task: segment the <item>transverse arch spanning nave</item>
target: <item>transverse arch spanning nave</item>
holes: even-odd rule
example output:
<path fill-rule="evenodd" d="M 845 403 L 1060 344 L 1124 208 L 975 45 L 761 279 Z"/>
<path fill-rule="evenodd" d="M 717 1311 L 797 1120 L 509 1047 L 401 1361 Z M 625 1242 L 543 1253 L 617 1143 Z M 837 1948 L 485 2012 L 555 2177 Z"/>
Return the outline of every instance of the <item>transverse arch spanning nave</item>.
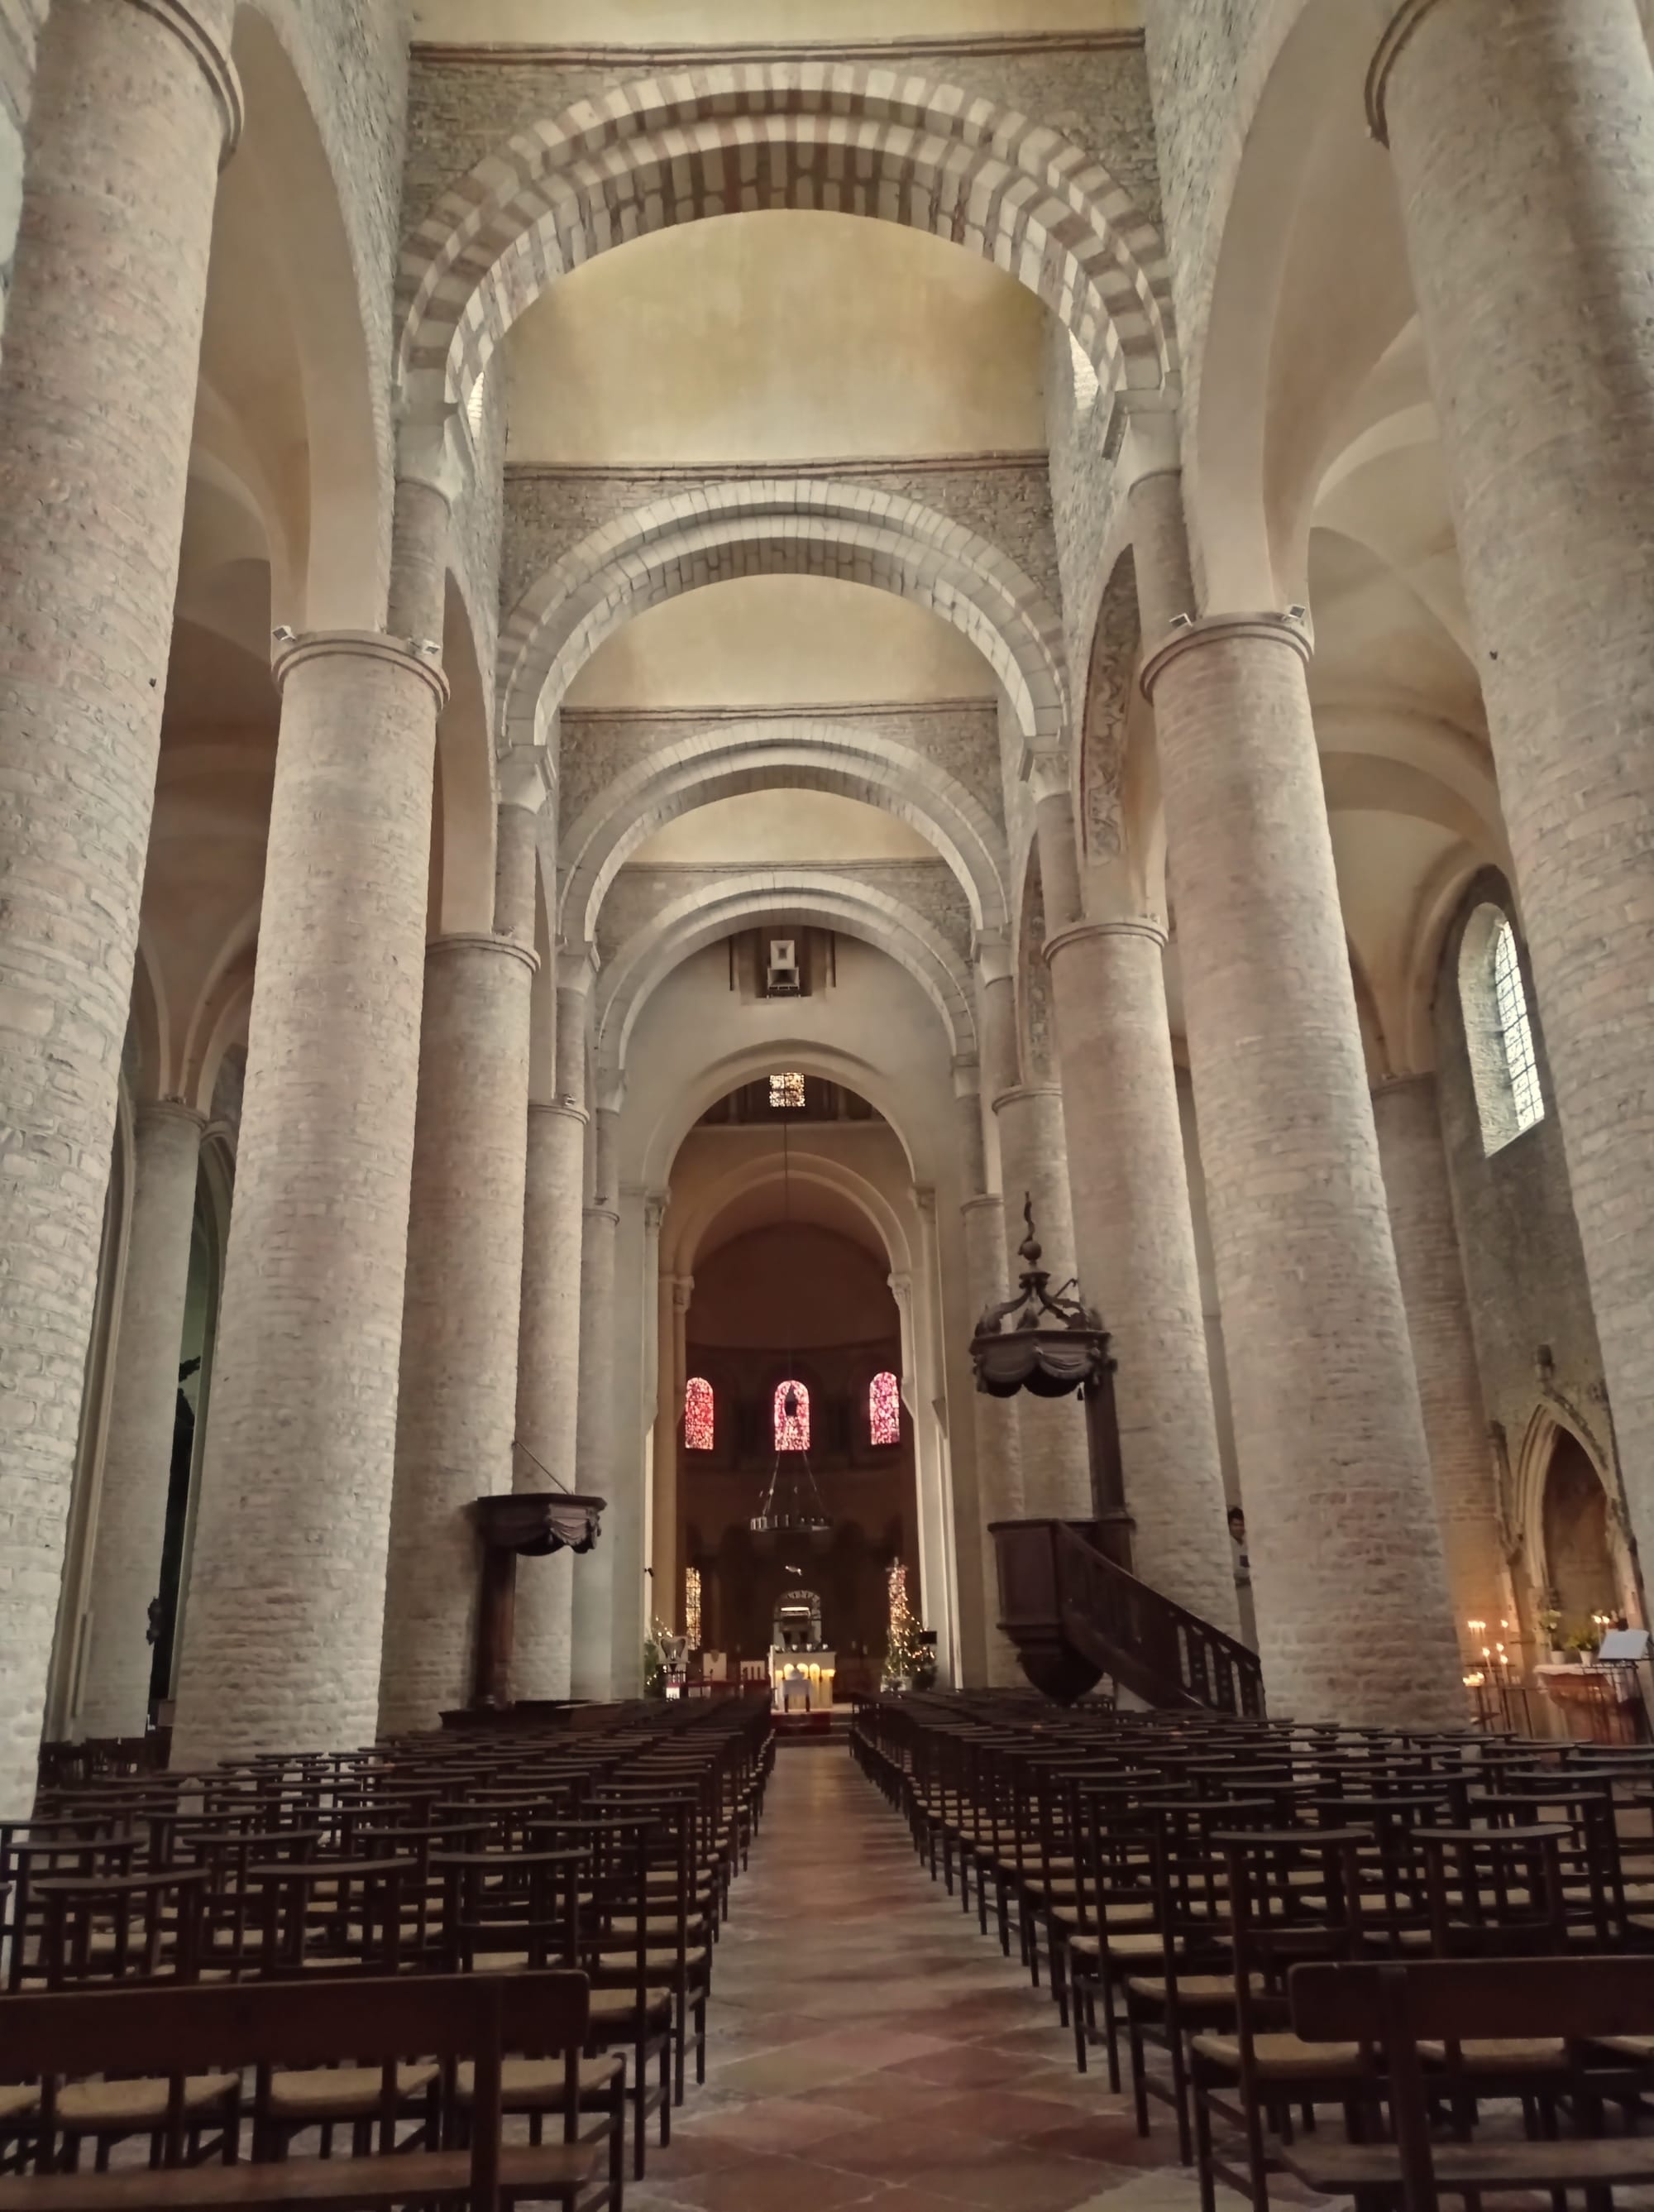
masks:
<path fill-rule="evenodd" d="M 649 1617 L 680 1623 L 686 1566 L 704 1559 L 742 1637 L 740 1528 L 761 1486 L 722 1418 L 788 1380 L 869 1419 L 875 1376 L 900 1378 L 896 1442 L 842 1434 L 840 1518 L 873 1570 L 903 1556 L 945 1680 L 1005 1680 L 985 1523 L 1088 1510 L 1078 1413 L 976 1396 L 965 1346 L 1015 1272 L 1025 1194 L 1057 1278 L 1076 1273 L 1112 1328 L 1138 1571 L 1220 1627 L 1255 1622 L 1275 1710 L 1378 1720 L 1457 1718 L 1479 1620 L 1538 1650 L 1551 1612 L 1642 1612 L 1636 1552 L 1654 1529 L 1654 744 L 1648 723 L 1654 631 L 1654 79 L 1636 0 L 0 0 L 0 202 L 16 216 L 0 375 L 0 1815 L 28 1809 L 40 1738 L 135 1735 L 166 1700 L 177 1762 L 424 1726 L 470 1692 L 476 1571 L 467 1501 L 548 1477 L 610 1499 L 599 1549 L 524 1580 L 517 1662 L 525 1695 L 633 1693 Z M 690 1379 L 710 1389 L 716 1445 L 685 1443 Z M 769 993 L 770 940 L 793 944 L 801 989 Z M 767 1105 L 772 1075 L 803 1076 L 807 1108 Z M 1225 1507 L 1246 1513 L 1248 1590 Z"/>

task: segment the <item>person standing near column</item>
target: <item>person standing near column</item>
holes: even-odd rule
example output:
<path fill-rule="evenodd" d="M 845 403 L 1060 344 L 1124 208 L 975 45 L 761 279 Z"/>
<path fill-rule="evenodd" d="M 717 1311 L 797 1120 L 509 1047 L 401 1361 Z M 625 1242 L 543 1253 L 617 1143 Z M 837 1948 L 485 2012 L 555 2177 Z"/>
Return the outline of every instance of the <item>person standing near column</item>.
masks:
<path fill-rule="evenodd" d="M 24 194 L 0 375 L 0 1113 L 10 1171 L 0 1177 L 0 1521 L 9 1533 L 0 1565 L 0 1818 L 31 1810 L 107 1187 L 122 1046 L 126 1031 L 177 581 L 217 176 L 240 134 L 241 92 L 228 54 L 233 0 L 104 0 L 53 9 L 39 40 Z"/>
<path fill-rule="evenodd" d="M 1378 39 L 1367 89 L 1371 128 L 1392 156 L 1487 717 L 1633 1522 L 1645 1557 L 1654 1555 L 1654 70 L 1635 0 L 1367 0 Z"/>
<path fill-rule="evenodd" d="M 148 1724 L 151 1667 L 150 1606 L 159 1592 L 177 1413 L 180 1358 L 204 1118 L 179 1100 L 161 1100 L 139 1107 L 133 1116 L 135 1187 L 114 1352 L 108 1431 L 94 1539 L 90 1605 L 91 1632 L 78 1717 L 87 1736 L 142 1736 Z"/>

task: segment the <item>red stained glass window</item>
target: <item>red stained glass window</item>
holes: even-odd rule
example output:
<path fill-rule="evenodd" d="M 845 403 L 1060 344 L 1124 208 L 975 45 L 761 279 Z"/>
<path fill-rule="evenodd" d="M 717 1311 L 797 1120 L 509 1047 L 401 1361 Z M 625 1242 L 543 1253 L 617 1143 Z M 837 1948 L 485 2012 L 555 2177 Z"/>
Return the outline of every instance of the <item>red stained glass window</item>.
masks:
<path fill-rule="evenodd" d="M 705 1378 L 691 1377 L 687 1383 L 685 1391 L 684 1431 L 686 1449 L 709 1452 L 713 1448 L 715 1402 L 712 1387 Z"/>
<path fill-rule="evenodd" d="M 773 1423 L 774 1445 L 777 1451 L 808 1451 L 810 1447 L 810 1422 L 809 1391 L 803 1383 L 786 1380 L 777 1386 L 773 1401 Z"/>
<path fill-rule="evenodd" d="M 896 1375 L 887 1370 L 875 1376 L 869 1385 L 869 1425 L 871 1443 L 875 1446 L 898 1443 L 900 1440 L 901 1406 L 900 1382 Z"/>

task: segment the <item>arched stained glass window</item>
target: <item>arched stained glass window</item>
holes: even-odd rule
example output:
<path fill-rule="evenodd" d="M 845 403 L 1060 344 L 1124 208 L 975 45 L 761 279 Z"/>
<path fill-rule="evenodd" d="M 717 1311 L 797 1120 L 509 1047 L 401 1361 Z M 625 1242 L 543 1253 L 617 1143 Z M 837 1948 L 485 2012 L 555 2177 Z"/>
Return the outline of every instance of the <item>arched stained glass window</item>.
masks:
<path fill-rule="evenodd" d="M 802 1382 L 790 1380 L 777 1384 L 773 1401 L 773 1424 L 774 1446 L 777 1451 L 808 1451 L 810 1447 L 810 1418 L 809 1390 Z"/>
<path fill-rule="evenodd" d="M 899 1378 L 893 1372 L 884 1371 L 875 1376 L 869 1386 L 869 1402 L 870 1442 L 875 1446 L 898 1443 L 900 1440 L 901 1401 Z"/>
<path fill-rule="evenodd" d="M 704 1377 L 691 1377 L 685 1385 L 684 1434 L 686 1448 L 692 1450 L 711 1451 L 714 1443 L 715 1401 L 712 1386 Z"/>
<path fill-rule="evenodd" d="M 1514 932 L 1508 919 L 1502 918 L 1494 941 L 1493 979 L 1498 1020 L 1502 1036 L 1518 1132 L 1524 1131 L 1543 1119 L 1544 1107 L 1540 1090 L 1535 1049 Z"/>
<path fill-rule="evenodd" d="M 1459 981 L 1465 1038 L 1486 1152 L 1493 1153 L 1544 1119 L 1545 1110 L 1518 946 L 1512 921 L 1502 908 L 1490 902 L 1477 907 L 1467 925 L 1461 948 Z"/>

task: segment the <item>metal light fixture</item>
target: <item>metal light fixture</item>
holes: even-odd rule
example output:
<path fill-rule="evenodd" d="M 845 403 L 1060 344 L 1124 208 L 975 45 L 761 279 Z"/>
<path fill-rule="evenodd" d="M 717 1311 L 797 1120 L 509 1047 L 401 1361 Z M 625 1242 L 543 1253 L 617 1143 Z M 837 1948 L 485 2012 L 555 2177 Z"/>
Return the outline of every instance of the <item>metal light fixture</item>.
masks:
<path fill-rule="evenodd" d="M 833 1528 L 811 1464 L 807 1443 L 797 1449 L 785 1449 L 778 1443 L 768 1481 L 757 1513 L 749 1518 L 748 1528 L 760 1552 L 773 1550 L 779 1536 L 801 1537 L 817 1553 L 827 1550 Z M 783 1436 L 799 1435 L 800 1401 L 797 1384 L 789 1378 L 782 1401 Z M 783 1152 L 783 1227 L 791 1226 L 789 1123 L 782 1121 Z M 794 1362 L 790 1343 L 785 1359 L 790 1370 Z"/>

